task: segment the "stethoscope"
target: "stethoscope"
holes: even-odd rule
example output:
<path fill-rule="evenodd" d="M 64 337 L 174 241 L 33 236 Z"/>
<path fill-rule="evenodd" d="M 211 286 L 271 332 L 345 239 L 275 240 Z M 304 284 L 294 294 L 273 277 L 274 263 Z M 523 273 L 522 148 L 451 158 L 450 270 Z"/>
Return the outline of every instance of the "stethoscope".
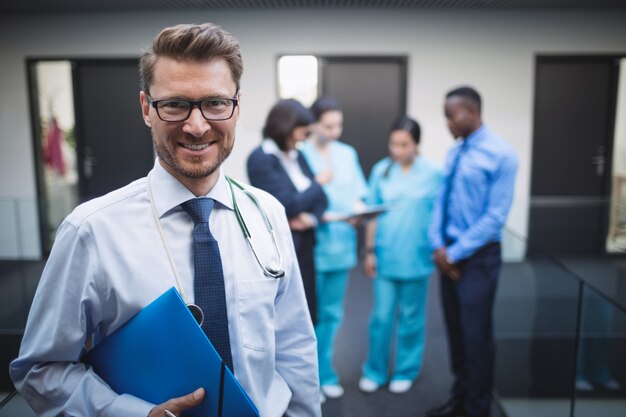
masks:
<path fill-rule="evenodd" d="M 284 277 L 285 272 L 282 268 L 283 264 L 281 252 L 279 248 L 273 227 L 265 211 L 260 204 L 257 198 L 249 191 L 244 188 L 241 184 L 226 175 L 225 178 L 229 186 L 233 204 L 233 209 L 238 223 L 243 235 L 257 262 L 267 277 L 276 279 Z M 242 192 L 254 203 L 261 215 L 267 230 L 271 237 L 273 245 L 278 256 L 278 266 L 275 268 L 263 264 L 251 241 L 251 234 L 242 215 L 236 200 L 234 188 L 238 189 Z M 148 186 L 147 188 L 152 214 L 165 250 L 181 296 L 186 303 L 188 300 L 177 269 L 166 237 L 161 224 L 155 205 L 151 183 L 151 173 L 149 173 L 147 179 Z M 204 317 L 202 309 L 198 306 L 188 302 L 187 306 L 199 325 L 202 325 Z"/>

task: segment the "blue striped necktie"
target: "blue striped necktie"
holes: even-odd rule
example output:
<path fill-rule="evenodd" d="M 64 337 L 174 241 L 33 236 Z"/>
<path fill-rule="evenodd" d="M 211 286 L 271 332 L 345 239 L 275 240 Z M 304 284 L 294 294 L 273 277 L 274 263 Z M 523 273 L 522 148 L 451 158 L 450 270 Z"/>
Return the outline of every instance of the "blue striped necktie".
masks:
<path fill-rule="evenodd" d="M 215 200 L 208 198 L 194 198 L 180 205 L 190 216 L 195 224 L 193 232 L 193 246 L 195 277 L 194 284 L 195 303 L 204 311 L 204 320 L 202 328 L 226 365 L 234 372 L 229 336 L 223 271 L 218 243 L 211 233 L 209 226 L 209 217 L 214 206 Z"/>
<path fill-rule="evenodd" d="M 454 160 L 449 174 L 446 180 L 445 191 L 443 203 L 441 230 L 445 246 L 449 246 L 453 242 L 447 233 L 447 228 L 449 221 L 449 205 L 454 181 L 462 155 L 467 150 L 467 139 L 465 137 Z"/>

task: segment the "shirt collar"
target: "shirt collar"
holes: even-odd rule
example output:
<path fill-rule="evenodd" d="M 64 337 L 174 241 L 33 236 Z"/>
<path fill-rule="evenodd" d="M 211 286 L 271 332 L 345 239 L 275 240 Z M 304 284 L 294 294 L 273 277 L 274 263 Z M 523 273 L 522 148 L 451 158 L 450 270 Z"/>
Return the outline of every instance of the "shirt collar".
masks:
<path fill-rule="evenodd" d="M 154 203 L 160 218 L 169 211 L 175 209 L 184 202 L 197 197 L 166 170 L 161 165 L 158 158 L 157 158 L 148 178 L 149 186 L 151 185 L 154 199 Z M 223 206 L 233 210 L 233 204 L 229 186 L 221 169 L 216 183 L 206 196 L 213 199 Z"/>
<path fill-rule="evenodd" d="M 487 128 L 483 123 L 482 125 L 465 138 L 464 140 L 467 144 L 467 146 L 469 146 L 476 142 L 485 132 Z"/>
<path fill-rule="evenodd" d="M 283 159 L 288 159 L 293 161 L 297 160 L 298 152 L 296 149 L 285 152 L 281 151 L 275 141 L 271 139 L 264 139 L 261 146 L 263 151 L 267 154 L 271 154 Z"/>

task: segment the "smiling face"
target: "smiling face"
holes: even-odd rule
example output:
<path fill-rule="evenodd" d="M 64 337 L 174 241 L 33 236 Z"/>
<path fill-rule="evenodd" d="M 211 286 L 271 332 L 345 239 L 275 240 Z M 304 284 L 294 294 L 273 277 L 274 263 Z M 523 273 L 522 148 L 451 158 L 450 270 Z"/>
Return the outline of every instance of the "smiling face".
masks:
<path fill-rule="evenodd" d="M 235 138 L 235 128 L 239 114 L 238 105 L 231 119 L 222 121 L 206 121 L 198 107 L 194 107 L 188 119 L 181 122 L 165 122 L 159 118 L 156 111 L 148 102 L 146 93 L 142 91 L 140 97 L 144 120 L 151 129 L 153 143 L 161 165 L 184 185 L 197 195 L 204 195 L 211 189 L 219 174 L 218 168 L 231 153 Z M 191 100 L 199 100 L 215 97 L 236 98 L 237 90 L 236 85 L 232 78 L 229 67 L 223 58 L 215 58 L 205 62 L 179 61 L 166 57 L 159 57 L 155 65 L 153 82 L 150 86 L 150 96 L 155 100 L 159 100 L 175 98 Z"/>

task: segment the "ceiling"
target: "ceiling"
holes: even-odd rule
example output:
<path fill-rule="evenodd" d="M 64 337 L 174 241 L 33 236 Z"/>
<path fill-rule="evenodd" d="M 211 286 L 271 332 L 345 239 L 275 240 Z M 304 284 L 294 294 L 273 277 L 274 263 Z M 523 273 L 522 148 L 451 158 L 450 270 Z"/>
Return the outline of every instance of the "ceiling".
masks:
<path fill-rule="evenodd" d="M 15 0 L 13 1 L 0 1 L 0 15 L 12 13 L 52 13 L 85 12 L 140 11 L 157 10 L 170 11 L 174 10 L 225 9 L 332 8 L 413 8 L 448 9 L 529 9 L 536 10 L 559 9 L 626 9 L 626 0 Z"/>

